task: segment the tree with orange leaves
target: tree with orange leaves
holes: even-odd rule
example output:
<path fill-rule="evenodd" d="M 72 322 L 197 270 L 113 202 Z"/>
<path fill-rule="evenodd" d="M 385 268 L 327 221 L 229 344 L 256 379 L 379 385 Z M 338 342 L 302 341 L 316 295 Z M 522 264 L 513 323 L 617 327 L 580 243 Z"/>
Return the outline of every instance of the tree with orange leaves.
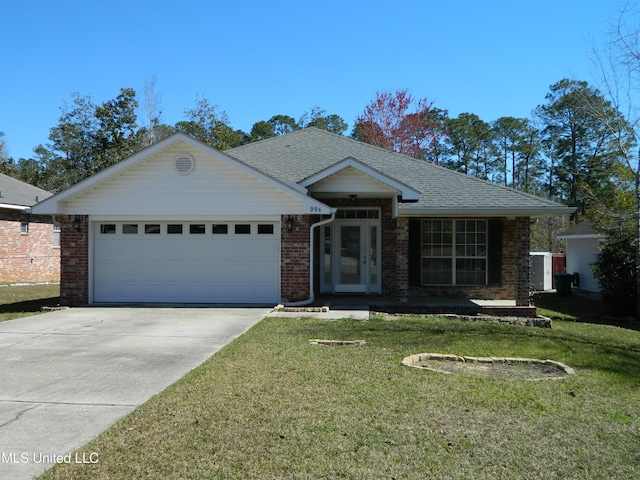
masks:
<path fill-rule="evenodd" d="M 394 92 L 378 92 L 375 99 L 366 107 L 363 113 L 356 117 L 354 131 L 352 136 L 357 139 L 388 150 L 404 154 L 421 159 L 428 159 L 435 163 L 439 163 L 440 141 L 446 134 L 443 120 L 446 116 L 446 112 L 433 107 L 433 103 L 425 98 L 421 99 L 416 99 L 405 89 Z"/>

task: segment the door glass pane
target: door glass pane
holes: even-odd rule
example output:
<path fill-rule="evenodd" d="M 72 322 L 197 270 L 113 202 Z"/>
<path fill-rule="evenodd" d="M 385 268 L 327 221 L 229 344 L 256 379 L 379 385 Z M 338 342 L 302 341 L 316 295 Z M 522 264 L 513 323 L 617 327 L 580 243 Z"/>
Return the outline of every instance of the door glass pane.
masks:
<path fill-rule="evenodd" d="M 323 282 L 326 286 L 331 284 L 331 226 L 325 226 L 323 230 L 324 233 L 323 238 L 322 251 L 323 273 Z"/>
<path fill-rule="evenodd" d="M 377 277 L 377 259 L 378 255 L 377 248 L 377 227 L 372 224 L 370 232 L 370 258 L 369 262 L 370 280 L 370 285 L 377 285 L 378 282 Z"/>
<path fill-rule="evenodd" d="M 345 284 L 360 284 L 360 266 L 361 244 L 360 226 L 342 226 L 340 234 L 341 238 L 340 267 L 340 283 Z"/>

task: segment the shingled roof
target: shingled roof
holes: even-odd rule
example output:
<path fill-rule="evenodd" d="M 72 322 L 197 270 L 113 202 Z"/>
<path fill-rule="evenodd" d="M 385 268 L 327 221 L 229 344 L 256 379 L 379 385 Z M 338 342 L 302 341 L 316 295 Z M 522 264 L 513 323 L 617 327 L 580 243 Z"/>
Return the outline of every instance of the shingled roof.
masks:
<path fill-rule="evenodd" d="M 567 229 L 559 234 L 558 238 L 562 239 L 566 239 L 567 237 L 578 238 L 604 238 L 605 236 L 599 233 L 597 233 L 594 227 L 594 223 L 590 221 L 583 221 L 572 226 Z"/>
<path fill-rule="evenodd" d="M 405 216 L 441 215 L 532 216 L 546 216 L 572 213 L 572 208 L 513 189 L 501 186 L 400 154 L 392 152 L 352 139 L 311 127 L 284 135 L 241 146 L 224 152 L 236 159 L 281 181 L 299 183 L 319 172 L 348 158 L 352 158 L 420 192 L 420 199 L 416 202 L 399 204 L 399 214 Z"/>
<path fill-rule="evenodd" d="M 40 201 L 52 196 L 52 193 L 29 184 L 0 173 L 0 207 L 8 208 L 23 209 L 30 207 Z"/>

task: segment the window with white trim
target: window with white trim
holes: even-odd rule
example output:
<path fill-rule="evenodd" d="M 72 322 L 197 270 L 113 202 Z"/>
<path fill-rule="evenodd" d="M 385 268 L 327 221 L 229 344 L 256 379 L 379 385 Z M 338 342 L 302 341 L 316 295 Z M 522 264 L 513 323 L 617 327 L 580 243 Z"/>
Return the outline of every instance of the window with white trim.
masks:
<path fill-rule="evenodd" d="M 54 218 L 53 221 L 53 247 L 60 247 L 61 225 L 59 221 Z"/>
<path fill-rule="evenodd" d="M 487 220 L 475 219 L 423 219 L 421 223 L 421 263 L 422 284 L 429 285 L 487 285 Z"/>

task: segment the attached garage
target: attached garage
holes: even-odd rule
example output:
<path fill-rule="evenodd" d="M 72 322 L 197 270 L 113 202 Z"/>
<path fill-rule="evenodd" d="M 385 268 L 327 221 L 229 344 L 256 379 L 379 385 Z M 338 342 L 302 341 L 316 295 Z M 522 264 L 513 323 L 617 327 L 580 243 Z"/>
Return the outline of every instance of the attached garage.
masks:
<path fill-rule="evenodd" d="M 298 291 L 298 281 L 304 286 L 309 284 L 308 273 L 299 280 L 288 272 L 298 266 L 290 261 L 281 262 L 281 251 L 300 251 L 299 257 L 308 258 L 309 239 L 282 246 L 297 232 L 285 220 L 304 213 L 331 214 L 331 208 L 309 196 L 306 188 L 283 182 L 182 134 L 175 134 L 108 168 L 35 206 L 41 213 L 55 215 L 61 223 L 61 302 L 68 305 L 126 303 L 239 304 L 277 305 L 290 295 L 289 290 Z"/>
<path fill-rule="evenodd" d="M 201 303 L 277 303 L 280 298 L 280 222 L 235 222 L 213 221 L 206 222 L 112 221 L 93 222 L 93 302 L 168 302 Z"/>

